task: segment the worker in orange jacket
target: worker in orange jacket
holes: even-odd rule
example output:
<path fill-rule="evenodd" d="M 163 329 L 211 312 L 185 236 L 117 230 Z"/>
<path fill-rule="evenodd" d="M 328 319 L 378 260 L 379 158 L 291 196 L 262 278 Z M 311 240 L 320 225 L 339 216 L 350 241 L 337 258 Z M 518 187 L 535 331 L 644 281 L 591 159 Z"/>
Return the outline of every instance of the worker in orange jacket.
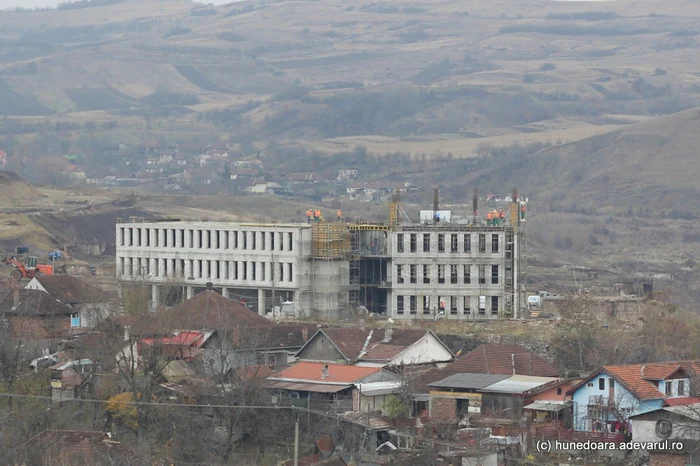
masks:
<path fill-rule="evenodd" d="M 525 204 L 521 204 L 521 220 L 525 220 L 526 206 Z"/>
<path fill-rule="evenodd" d="M 314 219 L 317 223 L 318 222 L 320 221 L 321 214 L 319 209 L 316 209 L 314 213 Z"/>
<path fill-rule="evenodd" d="M 339 208 L 337 211 L 337 221 L 340 222 L 342 221 L 342 212 Z"/>
<path fill-rule="evenodd" d="M 492 225 L 493 213 L 492 211 L 488 211 L 487 214 L 487 226 L 491 226 Z"/>
<path fill-rule="evenodd" d="M 311 223 L 311 219 L 313 214 L 311 209 L 307 209 L 306 213 L 307 223 Z"/>

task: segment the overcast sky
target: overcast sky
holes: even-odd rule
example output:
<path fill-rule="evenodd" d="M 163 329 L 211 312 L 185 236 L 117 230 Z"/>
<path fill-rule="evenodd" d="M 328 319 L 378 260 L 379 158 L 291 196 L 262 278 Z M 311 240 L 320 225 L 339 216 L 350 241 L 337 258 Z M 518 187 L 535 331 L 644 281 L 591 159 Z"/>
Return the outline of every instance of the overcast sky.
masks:
<path fill-rule="evenodd" d="M 0 0 L 0 9 L 13 8 L 22 6 L 26 8 L 54 6 L 65 1 L 66 0 Z M 209 0 L 207 1 L 201 0 L 201 3 L 226 4 L 231 2 L 231 0 Z"/>

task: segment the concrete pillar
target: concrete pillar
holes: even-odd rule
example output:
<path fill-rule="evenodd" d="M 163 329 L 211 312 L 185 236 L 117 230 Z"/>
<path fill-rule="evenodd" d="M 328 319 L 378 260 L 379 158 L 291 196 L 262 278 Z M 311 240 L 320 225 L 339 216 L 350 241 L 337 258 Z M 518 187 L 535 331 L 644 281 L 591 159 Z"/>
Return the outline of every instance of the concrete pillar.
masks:
<path fill-rule="evenodd" d="M 125 232 L 126 236 L 125 240 L 125 244 L 127 247 L 132 245 L 132 229 L 131 227 L 127 227 L 126 229 L 125 227 Z"/>
<path fill-rule="evenodd" d="M 141 228 L 141 232 L 140 245 L 142 247 L 146 247 L 147 244 L 146 239 L 147 235 L 146 234 L 147 229 L 145 228 Z"/>
<path fill-rule="evenodd" d="M 159 247 L 163 248 L 166 244 L 166 240 L 165 229 L 157 229 L 158 241 Z"/>
<path fill-rule="evenodd" d="M 157 260 L 159 260 L 154 258 L 150 258 L 146 260 L 150 261 L 149 262 L 149 269 L 148 269 L 151 276 L 156 277 L 160 276 L 160 272 L 157 266 Z"/>
<path fill-rule="evenodd" d="M 194 297 L 194 286 L 187 286 L 186 289 L 186 299 L 188 299 L 188 300 Z"/>
<path fill-rule="evenodd" d="M 258 289 L 258 314 L 262 316 L 266 315 L 265 314 L 265 291 L 263 288 L 259 288 L 261 289 Z"/>
<path fill-rule="evenodd" d="M 182 241 L 182 237 L 180 233 L 180 229 L 176 229 L 175 232 L 175 247 L 180 248 L 184 247 L 183 246 Z"/>
<path fill-rule="evenodd" d="M 229 288 L 225 287 L 222 287 L 222 296 L 228 298 L 229 298 Z"/>
<path fill-rule="evenodd" d="M 153 286 L 152 284 L 152 293 L 151 302 L 152 312 L 155 312 L 158 308 L 160 304 L 160 291 L 159 286 L 154 284 Z"/>

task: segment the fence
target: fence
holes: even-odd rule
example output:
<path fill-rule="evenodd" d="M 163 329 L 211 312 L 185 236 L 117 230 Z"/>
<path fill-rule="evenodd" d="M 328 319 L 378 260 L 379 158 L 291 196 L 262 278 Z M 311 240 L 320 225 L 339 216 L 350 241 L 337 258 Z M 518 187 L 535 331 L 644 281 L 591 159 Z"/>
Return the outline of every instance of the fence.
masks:
<path fill-rule="evenodd" d="M 589 440 L 593 442 L 612 442 L 619 443 L 625 441 L 625 437 L 621 434 L 616 433 L 590 432 L 575 431 L 570 429 L 565 429 L 561 428 L 556 425 L 542 425 L 532 427 L 533 437 L 538 438 L 571 442 L 584 442 Z"/>

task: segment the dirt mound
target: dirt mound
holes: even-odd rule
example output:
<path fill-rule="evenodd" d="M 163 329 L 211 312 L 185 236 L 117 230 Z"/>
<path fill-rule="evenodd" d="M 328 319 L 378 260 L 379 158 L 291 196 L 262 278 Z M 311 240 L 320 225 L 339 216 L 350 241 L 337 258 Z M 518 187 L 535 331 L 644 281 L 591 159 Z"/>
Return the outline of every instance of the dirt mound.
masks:
<path fill-rule="evenodd" d="M 13 208 L 23 207 L 30 203 L 34 202 L 38 198 L 43 197 L 39 191 L 16 174 L 12 172 L 0 171 L 0 207 Z"/>

